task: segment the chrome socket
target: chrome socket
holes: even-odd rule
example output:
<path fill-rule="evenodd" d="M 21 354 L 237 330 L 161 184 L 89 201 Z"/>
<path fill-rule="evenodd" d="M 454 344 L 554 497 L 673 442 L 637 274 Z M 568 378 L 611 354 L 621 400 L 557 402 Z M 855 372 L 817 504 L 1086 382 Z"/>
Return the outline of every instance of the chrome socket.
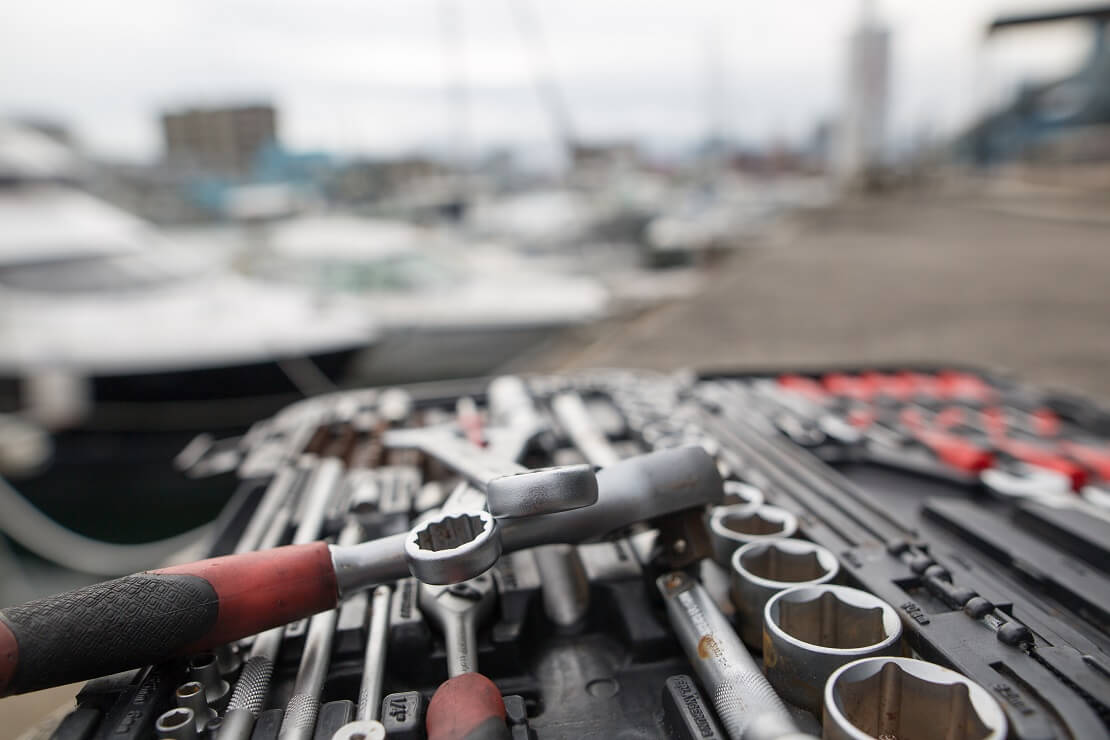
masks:
<path fill-rule="evenodd" d="M 197 740 L 199 736 L 197 729 L 195 716 L 191 709 L 179 707 L 165 712 L 158 717 L 155 723 L 155 728 L 158 738 L 165 740 Z"/>
<path fill-rule="evenodd" d="M 205 697 L 208 705 L 220 712 L 224 709 L 230 698 L 230 685 L 221 675 L 216 655 L 211 652 L 195 654 L 189 661 L 189 675 L 192 681 L 199 682 L 204 688 Z"/>
<path fill-rule="evenodd" d="M 727 480 L 723 482 L 724 504 L 729 505 L 744 504 L 757 507 L 765 504 L 765 498 L 762 490 L 752 485 L 743 482 L 732 480 Z"/>
<path fill-rule="evenodd" d="M 204 686 L 199 681 L 192 681 L 181 685 L 175 691 L 174 698 L 178 707 L 191 709 L 193 713 L 197 730 L 202 731 L 216 718 L 217 714 L 207 703 Z"/>
<path fill-rule="evenodd" d="M 864 740 L 868 738 L 914 737 L 923 740 L 1000 740 L 1007 735 L 1007 721 L 1002 709 L 986 689 L 956 672 L 928 662 L 908 658 L 876 657 L 855 661 L 840 668 L 830 676 L 824 690 L 823 739 L 828 740 Z"/>
<path fill-rule="evenodd" d="M 763 660 L 766 677 L 784 699 L 817 715 L 821 712 L 823 688 L 829 676 L 844 664 L 868 657 L 900 655 L 901 622 L 896 611 L 888 604 L 869 593 L 849 587 L 824 584 L 815 586 L 800 586 L 781 591 L 768 600 L 764 609 Z"/>
<path fill-rule="evenodd" d="M 737 610 L 738 630 L 741 637 L 750 647 L 760 648 L 762 644 L 763 616 L 767 601 L 778 592 L 798 586 L 813 586 L 832 581 L 839 572 L 839 562 L 829 550 L 810 542 L 794 539 L 771 539 L 767 541 L 752 542 L 738 549 L 731 557 L 731 570 L 732 598 Z"/>
<path fill-rule="evenodd" d="M 341 726 L 332 736 L 330 740 L 386 740 L 386 731 L 384 725 L 376 720 L 358 720 Z"/>
<path fill-rule="evenodd" d="M 715 561 L 727 569 L 731 557 L 737 549 L 749 543 L 790 537 L 797 531 L 797 519 L 792 513 L 776 507 L 756 504 L 732 504 L 734 505 L 714 507 L 709 515 L 708 528 Z"/>

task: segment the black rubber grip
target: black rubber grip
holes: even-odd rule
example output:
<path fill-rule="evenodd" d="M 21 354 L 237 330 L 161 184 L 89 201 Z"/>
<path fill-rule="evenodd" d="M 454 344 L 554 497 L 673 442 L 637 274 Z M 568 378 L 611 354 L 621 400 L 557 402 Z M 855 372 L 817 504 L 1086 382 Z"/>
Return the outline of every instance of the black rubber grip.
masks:
<path fill-rule="evenodd" d="M 0 695 L 20 693 L 77 681 L 158 662 L 178 653 L 205 635 L 216 624 L 219 608 L 217 593 L 208 581 L 195 575 L 143 573 L 125 577 L 0 610 Z"/>

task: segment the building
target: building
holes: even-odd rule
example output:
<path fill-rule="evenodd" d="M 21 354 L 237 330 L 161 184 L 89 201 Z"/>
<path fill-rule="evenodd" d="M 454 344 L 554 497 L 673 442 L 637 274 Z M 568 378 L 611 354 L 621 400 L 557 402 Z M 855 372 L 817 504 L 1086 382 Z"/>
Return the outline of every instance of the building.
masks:
<path fill-rule="evenodd" d="M 166 163 L 173 168 L 197 172 L 241 175 L 249 172 L 260 150 L 277 141 L 277 115 L 273 106 L 265 104 L 220 108 L 194 108 L 164 113 L 162 119 Z"/>
<path fill-rule="evenodd" d="M 833 168 L 842 179 L 850 181 L 866 181 L 878 175 L 883 166 L 886 147 L 889 98 L 889 84 L 890 34 L 876 19 L 870 2 L 865 2 L 860 24 L 849 38 L 846 98 L 838 133 L 838 144 Z"/>

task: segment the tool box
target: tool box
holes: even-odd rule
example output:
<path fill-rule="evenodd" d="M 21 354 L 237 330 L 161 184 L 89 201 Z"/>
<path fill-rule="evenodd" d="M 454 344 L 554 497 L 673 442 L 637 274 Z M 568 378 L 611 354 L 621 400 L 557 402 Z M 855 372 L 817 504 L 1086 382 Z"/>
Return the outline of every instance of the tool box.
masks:
<path fill-rule="evenodd" d="M 609 464 L 644 453 L 696 446 L 708 452 L 725 482 L 723 499 L 688 516 L 643 521 L 601 541 L 520 550 L 502 555 L 478 583 L 429 587 L 410 577 L 346 597 L 327 621 L 314 617 L 203 652 L 89 681 L 77 695 L 75 708 L 52 735 L 58 740 L 188 737 L 412 739 L 431 737 L 608 738 L 824 737 L 1101 738 L 1110 730 L 1110 415 L 1087 402 L 965 368 L 889 368 L 682 374 L 608 370 L 343 392 L 305 400 L 255 425 L 239 440 L 193 455 L 195 471 L 233 454 L 242 483 L 212 556 L 289 543 L 315 525 L 314 539 L 357 541 L 405 533 L 445 505 L 481 507 L 472 476 L 422 448 L 391 444 L 392 432 L 434 428 L 486 455 L 510 450 L 524 468 Z M 455 601 L 488 604 L 472 611 L 477 643 L 456 650 L 449 618 L 428 613 L 426 588 Z M 461 652 L 502 698 L 490 700 L 477 685 L 438 694 Z M 747 663 L 732 652 L 749 656 L 771 682 L 753 687 L 736 682 Z M 494 725 L 462 727 L 485 700 Z M 785 698 L 785 726 L 759 712 L 780 712 Z"/>

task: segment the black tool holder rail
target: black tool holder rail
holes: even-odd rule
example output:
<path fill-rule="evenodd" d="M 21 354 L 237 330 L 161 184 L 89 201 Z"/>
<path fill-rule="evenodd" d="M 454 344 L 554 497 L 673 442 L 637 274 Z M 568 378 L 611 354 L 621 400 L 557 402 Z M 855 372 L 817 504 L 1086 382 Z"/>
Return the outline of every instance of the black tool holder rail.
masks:
<path fill-rule="evenodd" d="M 739 470 L 755 467 L 766 478 L 765 487 L 771 500 L 801 514 L 800 526 L 807 537 L 838 555 L 846 577 L 898 608 L 912 648 L 927 659 L 951 666 L 991 690 L 1007 712 L 1014 738 L 1097 737 L 1105 733 L 1110 716 L 1110 676 L 1105 659 L 1110 644 L 1105 632 L 1080 623 L 1061 621 L 1050 597 L 1032 591 L 936 526 L 907 527 L 882 509 L 882 501 L 782 439 L 764 437 L 749 424 L 740 410 L 712 404 L 690 409 L 707 431 L 722 443 L 721 459 Z M 1103 579 L 1097 578 L 1108 603 Z"/>

